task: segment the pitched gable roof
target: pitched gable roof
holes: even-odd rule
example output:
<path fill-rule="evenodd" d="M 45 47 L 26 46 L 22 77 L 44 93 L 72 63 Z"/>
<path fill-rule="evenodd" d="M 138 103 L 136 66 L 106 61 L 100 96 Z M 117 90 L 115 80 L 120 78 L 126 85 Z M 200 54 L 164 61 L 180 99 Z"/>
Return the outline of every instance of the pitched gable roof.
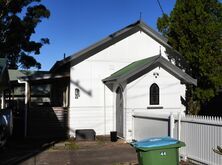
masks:
<path fill-rule="evenodd" d="M 50 72 L 54 72 L 59 70 L 61 68 L 68 64 L 69 64 L 69 66 L 71 61 L 73 65 L 75 65 L 84 60 L 101 51 L 110 46 L 127 37 L 139 31 L 142 31 L 161 44 L 166 47 L 166 51 L 171 53 L 169 54 L 174 55 L 180 56 L 181 59 L 183 57 L 167 43 L 167 39 L 157 32 L 148 26 L 142 21 L 137 21 L 137 22 L 126 27 L 112 34 L 98 42 L 74 54 L 60 61 L 57 61 L 53 66 L 50 71 Z"/>
<path fill-rule="evenodd" d="M 114 73 L 110 76 L 102 80 L 104 84 L 105 83 L 112 91 L 113 85 L 115 83 L 121 83 L 127 81 L 125 82 L 129 83 L 133 81 L 139 77 L 143 75 L 157 67 L 161 67 L 180 80 L 185 83 L 190 84 L 197 85 L 197 81 L 198 80 L 194 79 L 186 73 L 181 70 L 181 69 L 174 65 L 170 62 L 160 55 L 156 55 L 158 56 L 155 56 L 140 60 L 132 63 L 125 67 Z"/>

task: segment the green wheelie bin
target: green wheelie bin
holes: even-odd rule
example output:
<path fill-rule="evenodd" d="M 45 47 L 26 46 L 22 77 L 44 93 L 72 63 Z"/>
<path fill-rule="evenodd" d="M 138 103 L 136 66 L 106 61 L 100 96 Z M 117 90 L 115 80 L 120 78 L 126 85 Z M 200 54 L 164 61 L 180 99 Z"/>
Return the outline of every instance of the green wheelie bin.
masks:
<path fill-rule="evenodd" d="M 179 165 L 179 157 L 178 148 L 185 146 L 185 143 L 169 137 L 154 137 L 156 138 L 151 138 L 135 142 L 132 142 L 131 145 L 136 149 L 138 158 L 139 165 Z"/>

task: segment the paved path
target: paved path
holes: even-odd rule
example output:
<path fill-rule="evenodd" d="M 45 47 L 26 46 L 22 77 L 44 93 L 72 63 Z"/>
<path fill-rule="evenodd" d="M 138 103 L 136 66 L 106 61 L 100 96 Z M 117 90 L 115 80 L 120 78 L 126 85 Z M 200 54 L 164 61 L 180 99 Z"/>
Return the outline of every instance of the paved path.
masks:
<path fill-rule="evenodd" d="M 127 144 L 120 144 L 116 145 L 106 144 L 106 145 L 94 147 L 92 148 L 87 148 L 72 150 L 49 150 L 45 151 L 34 157 L 22 163 L 22 165 L 51 165 L 49 164 L 56 165 L 111 165 L 120 164 L 126 162 L 137 162 L 137 160 L 136 153 L 132 147 Z"/>
<path fill-rule="evenodd" d="M 137 159 L 137 155 L 134 149 L 128 144 L 120 140 L 117 142 L 111 142 L 107 140 L 99 140 L 92 142 L 78 142 L 70 140 L 62 141 L 49 140 L 35 139 L 28 139 L 30 140 L 14 141 L 10 141 L 9 145 L 7 145 L 5 149 L 0 151 L 0 165 L 11 165 L 15 164 L 26 165 L 138 165 Z M 188 165 L 190 163 L 181 163 L 181 165 Z"/>
<path fill-rule="evenodd" d="M 1 151 L 0 158 L 0 164 L 3 165 L 19 164 L 24 165 L 116 165 L 129 164 L 127 165 L 133 164 L 133 165 L 137 163 L 137 156 L 135 150 L 128 144 L 121 141 L 115 142 L 102 141 L 88 142 L 61 142 L 56 144 L 54 141 L 32 141 L 30 142 L 12 142 L 5 150 Z"/>

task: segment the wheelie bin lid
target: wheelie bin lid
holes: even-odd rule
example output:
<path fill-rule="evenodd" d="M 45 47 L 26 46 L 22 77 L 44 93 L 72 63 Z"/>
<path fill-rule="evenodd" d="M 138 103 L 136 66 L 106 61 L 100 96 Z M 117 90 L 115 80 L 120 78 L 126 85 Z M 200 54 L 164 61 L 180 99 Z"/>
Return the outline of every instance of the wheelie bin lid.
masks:
<path fill-rule="evenodd" d="M 137 149 L 142 150 L 148 150 L 162 148 L 170 147 L 171 148 L 175 147 L 175 148 L 184 146 L 186 145 L 182 142 L 172 138 L 168 137 L 153 137 L 155 138 L 151 138 L 138 141 L 134 142 L 131 143 L 132 146 Z"/>

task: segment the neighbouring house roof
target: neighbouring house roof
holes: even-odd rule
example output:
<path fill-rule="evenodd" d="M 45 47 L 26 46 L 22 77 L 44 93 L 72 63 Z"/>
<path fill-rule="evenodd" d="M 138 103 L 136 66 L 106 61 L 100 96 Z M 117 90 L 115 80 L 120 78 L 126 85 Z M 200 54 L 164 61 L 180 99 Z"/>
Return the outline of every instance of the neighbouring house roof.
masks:
<path fill-rule="evenodd" d="M 39 86 L 32 86 L 31 94 L 37 96 L 39 95 L 46 96 L 48 93 L 49 95 L 50 87 L 48 84 L 48 83 L 53 82 L 54 79 L 63 78 L 63 77 L 67 77 L 70 76 L 66 73 L 61 74 L 63 75 L 55 74 L 50 74 L 46 71 L 33 71 L 21 70 L 17 70 L 9 69 L 8 72 L 9 72 L 10 82 L 13 84 L 18 84 L 18 80 L 31 82 L 31 84 L 35 85 L 35 84 Z M 24 95 L 24 91 L 23 87 L 20 87 L 16 85 L 16 89 L 15 87 L 13 93 L 15 96 L 22 96 Z"/>
<path fill-rule="evenodd" d="M 113 85 L 115 83 L 120 83 L 125 82 L 129 83 L 133 81 L 139 77 L 147 73 L 157 67 L 161 67 L 180 80 L 184 83 L 190 84 L 197 85 L 197 80 L 193 78 L 186 73 L 181 70 L 181 69 L 174 65 L 169 61 L 160 55 L 155 56 L 151 57 L 134 62 L 114 73 L 108 77 L 102 80 L 112 91 Z"/>
<path fill-rule="evenodd" d="M 53 79 L 68 78 L 69 78 L 70 74 L 69 76 L 69 73 L 56 74 L 50 73 L 43 73 L 39 74 L 36 74 L 28 76 L 23 76 L 19 77 L 20 80 L 27 81 L 40 81 Z"/>
<path fill-rule="evenodd" d="M 9 78 L 7 70 L 7 62 L 6 58 L 0 58 L 0 91 L 4 90 L 4 89 L 8 88 L 9 84 Z"/>
<path fill-rule="evenodd" d="M 35 76 L 43 74 L 48 73 L 47 71 L 36 71 L 20 70 L 10 69 L 8 70 L 9 76 L 9 80 L 12 81 L 17 81 L 19 77 L 34 76 L 35 74 Z"/>
<path fill-rule="evenodd" d="M 37 83 L 45 82 L 49 82 L 55 80 L 53 79 L 67 78 L 69 77 L 69 73 L 61 73 L 63 74 L 55 73 L 50 73 L 47 71 L 34 71 L 20 70 L 16 70 L 10 69 L 8 70 L 9 74 L 9 78 L 10 82 L 16 82 L 16 84 L 18 80 L 33 82 L 39 82 Z"/>
<path fill-rule="evenodd" d="M 74 54 L 60 61 L 57 61 L 53 66 L 50 71 L 51 72 L 55 72 L 59 70 L 68 64 L 69 66 L 72 61 L 72 65 L 75 65 L 84 60 L 101 51 L 110 46 L 127 37 L 139 31 L 142 31 L 148 35 L 159 43 L 166 47 L 166 52 L 167 52 L 173 56 L 177 56 L 183 59 L 183 57 L 167 43 L 167 39 L 157 32 L 148 26 L 142 21 L 137 21 L 137 22 L 126 27 L 112 34 L 98 42 Z"/>

